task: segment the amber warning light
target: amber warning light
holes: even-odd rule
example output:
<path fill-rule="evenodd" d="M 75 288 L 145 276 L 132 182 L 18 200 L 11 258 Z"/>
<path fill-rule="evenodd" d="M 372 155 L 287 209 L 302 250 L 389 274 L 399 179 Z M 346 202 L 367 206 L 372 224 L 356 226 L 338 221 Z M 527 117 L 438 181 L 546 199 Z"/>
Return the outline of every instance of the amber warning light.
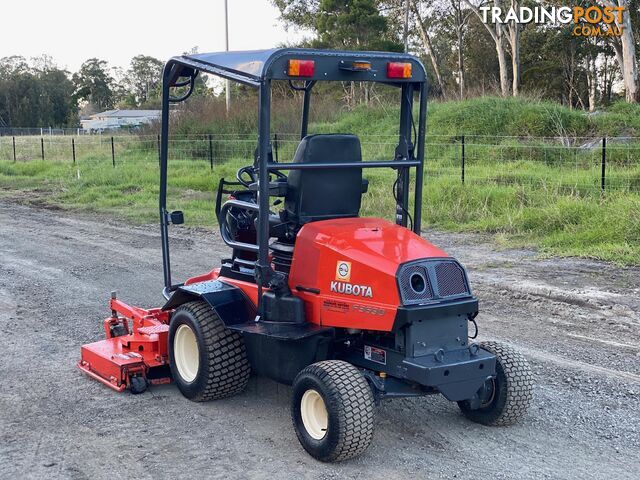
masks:
<path fill-rule="evenodd" d="M 289 60 L 288 67 L 288 75 L 295 77 L 312 77 L 314 74 L 315 66 L 315 62 L 311 60 L 299 60 L 293 59 Z"/>
<path fill-rule="evenodd" d="M 412 74 L 412 63 L 389 62 L 387 65 L 387 78 L 397 78 L 404 79 L 411 78 Z"/>
<path fill-rule="evenodd" d="M 352 63 L 352 67 L 354 70 L 361 71 L 369 71 L 372 69 L 371 64 L 370 62 L 362 61 L 355 61 Z"/>

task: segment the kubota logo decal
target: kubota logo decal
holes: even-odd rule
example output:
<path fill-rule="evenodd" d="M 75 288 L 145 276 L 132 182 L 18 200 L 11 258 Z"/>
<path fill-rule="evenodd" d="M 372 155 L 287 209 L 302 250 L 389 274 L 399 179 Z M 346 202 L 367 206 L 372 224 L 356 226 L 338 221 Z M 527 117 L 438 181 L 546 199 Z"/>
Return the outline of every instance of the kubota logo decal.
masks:
<path fill-rule="evenodd" d="M 372 288 L 370 286 L 362 285 L 355 285 L 350 283 L 335 281 L 331 281 L 330 287 L 330 291 L 333 292 L 342 294 L 373 298 Z"/>
<path fill-rule="evenodd" d="M 351 262 L 343 261 L 338 261 L 336 268 L 336 280 L 347 282 L 351 281 L 350 280 L 351 270 Z"/>

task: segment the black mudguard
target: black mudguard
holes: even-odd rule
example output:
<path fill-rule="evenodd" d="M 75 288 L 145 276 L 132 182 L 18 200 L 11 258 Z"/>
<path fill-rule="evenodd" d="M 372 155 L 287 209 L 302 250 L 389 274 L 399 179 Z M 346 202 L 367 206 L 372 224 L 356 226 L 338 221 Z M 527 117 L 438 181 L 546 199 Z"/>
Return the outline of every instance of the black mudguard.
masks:
<path fill-rule="evenodd" d="M 211 280 L 182 286 L 177 289 L 162 308 L 162 310 L 169 310 L 174 309 L 187 302 L 198 300 L 202 300 L 209 304 L 227 326 L 249 322 L 256 317 L 256 307 L 240 288 L 223 282 L 218 280 Z"/>
<path fill-rule="evenodd" d="M 329 345 L 333 336 L 333 329 L 307 324 L 283 324 L 267 322 L 255 323 L 256 307 L 240 288 L 220 281 L 216 280 L 196 283 L 179 287 L 161 309 L 166 310 L 174 309 L 187 302 L 201 300 L 207 302 L 229 329 L 242 333 L 245 340 L 248 358 L 251 364 L 252 371 L 283 383 L 291 384 L 300 370 L 312 363 L 328 358 Z"/>

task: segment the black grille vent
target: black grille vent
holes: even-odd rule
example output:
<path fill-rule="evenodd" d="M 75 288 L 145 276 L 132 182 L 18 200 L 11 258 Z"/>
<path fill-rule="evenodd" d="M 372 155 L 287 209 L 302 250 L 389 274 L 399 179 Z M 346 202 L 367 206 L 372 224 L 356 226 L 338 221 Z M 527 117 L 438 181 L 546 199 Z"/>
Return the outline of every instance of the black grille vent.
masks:
<path fill-rule="evenodd" d="M 404 304 L 408 304 L 419 303 L 433 299 L 433 292 L 426 268 L 422 265 L 410 265 L 403 269 L 399 279 L 400 290 L 402 299 Z M 422 291 L 418 291 L 412 287 L 412 277 L 417 275 L 421 276 L 424 282 L 424 288 Z"/>
<path fill-rule="evenodd" d="M 452 262 L 440 262 L 435 267 L 436 278 L 439 295 L 442 297 L 456 296 L 468 293 L 464 272 L 459 264 Z"/>
<path fill-rule="evenodd" d="M 471 294 L 468 284 L 465 271 L 459 263 L 453 259 L 426 259 L 401 266 L 397 275 L 399 288 L 402 304 L 406 305 L 417 304 L 446 299 L 467 296 Z"/>

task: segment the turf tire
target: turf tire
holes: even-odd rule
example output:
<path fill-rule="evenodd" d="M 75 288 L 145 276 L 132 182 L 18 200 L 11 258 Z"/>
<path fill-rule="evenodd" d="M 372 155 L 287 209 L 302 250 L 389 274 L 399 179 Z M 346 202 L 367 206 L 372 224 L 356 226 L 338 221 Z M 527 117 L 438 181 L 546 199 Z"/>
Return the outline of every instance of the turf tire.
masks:
<path fill-rule="evenodd" d="M 294 428 L 299 441 L 307 452 L 316 459 L 326 462 L 342 461 L 362 454 L 368 447 L 372 439 L 374 427 L 374 401 L 370 385 L 356 367 L 344 361 L 329 360 L 312 364 L 301 371 L 294 380 L 292 393 L 291 412 Z M 301 409 L 302 396 L 309 390 L 314 390 L 320 394 L 324 403 L 328 417 L 326 433 L 322 439 L 314 439 L 304 426 Z"/>
<path fill-rule="evenodd" d="M 489 403 L 477 409 L 471 409 L 469 400 L 457 402 L 464 416 L 477 423 L 493 426 L 504 426 L 514 424 L 524 416 L 533 400 L 533 377 L 528 363 L 521 354 L 512 348 L 496 342 L 483 342 L 478 345 L 496 356 L 496 377 L 494 381 L 494 392 L 493 397 Z"/>
<path fill-rule="evenodd" d="M 246 354 L 244 340 L 241 334 L 228 329 L 213 309 L 203 301 L 194 301 L 183 304 L 176 309 L 171 318 L 168 340 L 171 373 L 174 381 L 183 395 L 193 401 L 200 402 L 228 397 L 241 392 L 245 389 L 250 375 L 250 366 Z M 196 377 L 189 383 L 181 377 L 174 360 L 174 342 L 177 329 L 184 324 L 189 326 L 195 335 L 198 347 L 199 361 Z"/>

